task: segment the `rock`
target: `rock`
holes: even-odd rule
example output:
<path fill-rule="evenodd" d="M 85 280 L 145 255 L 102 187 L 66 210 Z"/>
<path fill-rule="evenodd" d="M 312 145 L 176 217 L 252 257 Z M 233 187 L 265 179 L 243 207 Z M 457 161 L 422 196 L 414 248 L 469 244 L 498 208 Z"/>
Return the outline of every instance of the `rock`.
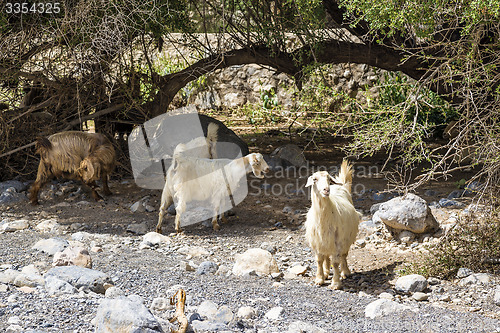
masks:
<path fill-rule="evenodd" d="M 288 272 L 294 275 L 303 275 L 307 272 L 308 268 L 309 267 L 301 265 L 297 265 L 292 267 L 287 270 Z"/>
<path fill-rule="evenodd" d="M 192 321 L 191 326 L 193 329 L 195 333 L 210 333 L 222 331 L 224 332 L 228 332 L 229 328 L 228 326 L 223 323 L 217 322 L 205 321 L 201 321 L 196 320 Z"/>
<path fill-rule="evenodd" d="M 126 295 L 125 294 L 123 290 L 115 286 L 110 286 L 112 287 L 107 288 L 105 292 L 105 297 L 108 298 L 116 298 L 122 296 Z M 154 303 L 154 300 L 153 301 Z"/>
<path fill-rule="evenodd" d="M 416 274 L 412 274 L 404 276 L 398 278 L 395 285 L 395 290 L 404 293 L 408 293 L 421 292 L 427 288 L 427 282 L 426 278 L 420 275 Z"/>
<path fill-rule="evenodd" d="M 242 254 L 236 254 L 235 259 L 235 263 L 232 271 L 234 275 L 241 276 L 251 271 L 255 271 L 257 274 L 264 275 L 268 275 L 279 272 L 278 266 L 275 260 L 270 252 L 259 248 L 253 248 L 248 250 Z"/>
<path fill-rule="evenodd" d="M 157 247 L 161 246 L 168 245 L 172 242 L 171 241 L 170 237 L 154 232 L 149 232 L 143 236 L 143 238 L 142 243 L 150 247 Z"/>
<path fill-rule="evenodd" d="M 266 311 L 265 318 L 266 318 L 270 320 L 276 320 L 280 319 L 282 314 L 284 310 L 282 307 L 272 307 L 267 313 Z"/>
<path fill-rule="evenodd" d="M 278 157 L 282 159 L 285 163 L 282 165 L 285 167 L 291 166 L 300 167 L 306 166 L 307 162 L 303 154 L 302 149 L 295 145 L 291 144 L 289 144 L 276 148 L 270 155 L 270 157 Z"/>
<path fill-rule="evenodd" d="M 175 305 L 171 305 L 170 302 L 169 298 L 159 297 L 158 298 L 154 298 L 151 305 L 151 309 L 157 311 L 162 311 L 171 310 L 175 308 Z"/>
<path fill-rule="evenodd" d="M 43 239 L 38 241 L 32 248 L 32 249 L 46 253 L 50 255 L 53 255 L 58 252 L 62 252 L 68 245 L 69 247 L 69 242 L 63 239 L 59 238 L 51 238 L 49 239 Z"/>
<path fill-rule="evenodd" d="M 372 200 L 379 201 L 381 201 L 385 199 L 385 194 L 383 193 L 377 192 L 372 195 Z"/>
<path fill-rule="evenodd" d="M 195 272 L 197 267 L 191 264 L 191 262 L 187 262 L 183 261 L 182 263 L 181 261 L 181 269 L 188 272 Z"/>
<path fill-rule="evenodd" d="M 10 187 L 0 193 L 0 204 L 11 204 L 23 201 L 26 201 L 27 199 L 26 195 L 23 193 L 18 193 L 14 187 Z"/>
<path fill-rule="evenodd" d="M 42 276 L 35 272 L 23 271 L 18 271 L 10 268 L 0 273 L 0 283 L 12 284 L 18 287 L 22 287 L 24 286 L 31 287 L 35 287 L 39 285 L 44 285 L 44 280 Z"/>
<path fill-rule="evenodd" d="M 204 300 L 198 307 L 197 311 L 199 315 L 206 318 L 210 320 L 214 318 L 216 314 L 218 309 L 218 305 L 212 301 L 208 300 Z"/>
<path fill-rule="evenodd" d="M 175 206 L 176 205 L 172 204 L 168 207 L 167 212 L 168 214 L 172 215 L 176 215 L 176 211 Z"/>
<path fill-rule="evenodd" d="M 403 197 L 397 197 L 381 204 L 373 217 L 373 222 L 381 221 L 389 227 L 398 230 L 408 230 L 415 233 L 425 233 L 437 229 L 439 225 L 433 216 L 425 200 L 411 193 Z"/>
<path fill-rule="evenodd" d="M 394 300 L 394 295 L 391 294 L 387 292 L 383 292 L 381 293 L 380 293 L 378 297 L 382 299 L 393 300 Z"/>
<path fill-rule="evenodd" d="M 459 267 L 456 277 L 459 278 L 463 278 L 467 277 L 475 272 L 473 272 L 473 271 L 468 268 L 462 267 L 460 269 Z"/>
<path fill-rule="evenodd" d="M 270 252 L 271 254 L 275 254 L 277 250 L 276 245 L 267 242 L 263 242 L 260 246 L 260 248 Z"/>
<path fill-rule="evenodd" d="M 10 188 L 12 188 L 17 192 L 22 192 L 28 189 L 28 187 L 25 183 L 15 180 L 7 180 L 9 181 L 0 182 L 0 193 L 1 193 Z"/>
<path fill-rule="evenodd" d="M 383 299 L 379 299 L 375 301 L 370 303 L 365 309 L 365 317 L 373 319 L 379 317 L 385 316 L 392 313 L 406 311 L 412 309 L 408 306 L 403 305 L 391 300 Z"/>
<path fill-rule="evenodd" d="M 79 290 L 89 290 L 97 293 L 104 294 L 107 287 L 109 287 L 114 284 L 107 274 L 99 271 L 81 267 L 79 266 L 58 266 L 49 270 L 44 276 L 45 279 L 52 276 L 69 283 Z"/>
<path fill-rule="evenodd" d="M 244 306 L 239 308 L 237 314 L 237 318 L 242 319 L 251 319 L 256 317 L 257 313 L 256 309 L 250 306 Z"/>
<path fill-rule="evenodd" d="M 134 213 L 139 212 L 145 212 L 146 210 L 144 205 L 143 204 L 143 200 L 141 199 L 130 206 L 130 210 Z"/>
<path fill-rule="evenodd" d="M 47 276 L 45 279 L 45 288 L 49 295 L 73 294 L 79 293 L 78 292 L 78 290 L 73 286 L 69 283 L 58 278 L 53 276 Z"/>
<path fill-rule="evenodd" d="M 429 295 L 425 293 L 421 292 L 415 292 L 411 297 L 417 301 L 424 301 L 428 299 Z"/>
<path fill-rule="evenodd" d="M 14 232 L 19 230 L 23 230 L 29 228 L 29 221 L 24 219 L 20 219 L 22 220 L 8 221 L 7 221 L 0 223 L 0 232 Z"/>
<path fill-rule="evenodd" d="M 177 250 L 178 253 L 181 254 L 188 256 L 195 257 L 206 256 L 210 254 L 209 251 L 202 247 L 196 246 L 185 246 L 187 247 L 182 247 Z"/>
<path fill-rule="evenodd" d="M 468 276 L 460 281 L 459 284 L 461 286 L 473 285 L 480 284 L 486 284 L 490 283 L 491 279 L 490 275 L 486 273 L 476 273 Z"/>
<path fill-rule="evenodd" d="M 455 190 L 451 192 L 447 197 L 447 199 L 454 199 L 462 197 L 465 191 L 463 190 Z"/>
<path fill-rule="evenodd" d="M 398 236 L 399 239 L 401 243 L 407 244 L 411 242 L 415 239 L 415 234 L 410 231 L 406 230 L 403 230 Z"/>
<path fill-rule="evenodd" d="M 83 267 L 88 268 L 92 268 L 92 260 L 88 250 L 81 247 L 66 247 L 62 252 L 58 252 L 54 254 L 52 266 L 65 266 L 74 265 Z"/>
<path fill-rule="evenodd" d="M 223 323 L 227 325 L 228 324 L 232 322 L 234 318 L 234 314 L 228 306 L 224 305 L 218 309 L 213 318 L 213 321 Z"/>
<path fill-rule="evenodd" d="M 0 283 L 10 284 L 14 284 L 14 282 L 16 278 L 22 272 L 12 269 L 9 268 L 4 271 L 0 271 Z"/>
<path fill-rule="evenodd" d="M 129 232 L 140 235 L 144 235 L 144 234 L 148 233 L 149 228 L 145 222 L 141 223 L 136 223 L 128 225 L 126 230 Z"/>
<path fill-rule="evenodd" d="M 47 220 L 43 220 L 34 227 L 34 229 L 41 232 L 48 233 L 54 231 L 59 225 L 56 219 L 45 219 Z"/>
<path fill-rule="evenodd" d="M 277 156 L 272 156 L 265 154 L 263 154 L 264 159 L 268 165 L 271 171 L 276 171 L 281 169 L 285 166 L 283 165 L 289 163 L 285 161 L 284 160 Z"/>
<path fill-rule="evenodd" d="M 103 299 L 97 310 L 96 316 L 94 320 L 95 324 L 95 332 L 141 332 L 146 333 L 163 332 L 160 324 L 152 314 L 138 297 L 119 297 L 111 299 Z"/>
<path fill-rule="evenodd" d="M 446 198 L 441 198 L 438 203 L 440 207 L 463 207 L 464 205 L 463 203 L 453 200 L 448 199 Z"/>
<path fill-rule="evenodd" d="M 320 328 L 313 325 L 312 324 L 300 321 L 295 321 L 290 324 L 288 329 L 285 333 L 326 333 L 326 330 Z"/>
<path fill-rule="evenodd" d="M 376 213 L 380 207 L 380 205 L 383 203 L 375 203 L 377 204 L 373 204 L 370 208 L 370 214 L 372 214 L 372 215 Z"/>
<path fill-rule="evenodd" d="M 493 300 L 495 305 L 500 306 L 500 287 L 496 287 L 498 288 L 496 289 L 494 294 L 494 298 Z"/>
<path fill-rule="evenodd" d="M 218 269 L 218 265 L 215 263 L 211 261 L 205 261 L 201 263 L 196 270 L 196 274 L 201 275 L 214 274 L 216 273 Z"/>

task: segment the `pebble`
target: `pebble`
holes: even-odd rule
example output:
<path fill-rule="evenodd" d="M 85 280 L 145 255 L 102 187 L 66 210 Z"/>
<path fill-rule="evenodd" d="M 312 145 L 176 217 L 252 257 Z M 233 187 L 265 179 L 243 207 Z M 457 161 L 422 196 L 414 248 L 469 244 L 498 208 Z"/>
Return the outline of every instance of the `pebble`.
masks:
<path fill-rule="evenodd" d="M 237 318 L 242 319 L 251 319 L 257 316 L 257 310 L 254 308 L 250 306 L 239 307 L 237 314 Z"/>
<path fill-rule="evenodd" d="M 423 301 L 428 300 L 429 296 L 428 294 L 421 292 L 415 292 L 414 294 L 413 292 L 412 298 L 416 300 L 417 301 Z"/>
<path fill-rule="evenodd" d="M 276 320 L 281 319 L 282 314 L 284 311 L 283 307 L 272 307 L 267 313 L 266 311 L 265 318 L 266 318 L 270 320 Z"/>

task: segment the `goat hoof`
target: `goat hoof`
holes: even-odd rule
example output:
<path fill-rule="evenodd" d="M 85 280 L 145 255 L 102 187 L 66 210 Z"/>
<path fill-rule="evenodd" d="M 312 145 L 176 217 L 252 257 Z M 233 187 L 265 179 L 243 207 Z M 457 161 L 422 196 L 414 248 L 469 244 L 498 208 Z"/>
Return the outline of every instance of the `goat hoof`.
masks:
<path fill-rule="evenodd" d="M 342 287 L 340 282 L 336 282 L 338 283 L 333 283 L 327 287 L 328 289 L 335 290 L 340 290 L 341 288 Z"/>
<path fill-rule="evenodd" d="M 156 230 L 156 234 L 157 233 L 161 234 L 162 232 L 161 228 L 156 228 L 155 232 Z"/>
<path fill-rule="evenodd" d="M 324 284 L 325 281 L 324 278 L 316 278 L 314 282 L 316 285 L 320 285 Z"/>
<path fill-rule="evenodd" d="M 36 206 L 40 205 L 38 201 L 31 201 L 31 205 Z"/>
<path fill-rule="evenodd" d="M 213 228 L 214 231 L 219 231 L 220 230 L 220 226 L 217 224 L 218 225 L 214 225 Z"/>

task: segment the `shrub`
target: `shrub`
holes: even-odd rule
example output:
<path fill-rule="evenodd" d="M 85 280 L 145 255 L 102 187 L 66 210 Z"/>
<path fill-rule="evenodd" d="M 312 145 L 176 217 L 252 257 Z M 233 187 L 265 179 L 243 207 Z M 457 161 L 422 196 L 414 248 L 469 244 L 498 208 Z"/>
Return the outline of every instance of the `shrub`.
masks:
<path fill-rule="evenodd" d="M 469 215 L 461 217 L 454 227 L 444 236 L 438 244 L 429 248 L 429 253 L 423 257 L 419 263 L 413 264 L 412 271 L 429 276 L 434 276 L 447 279 L 452 278 L 455 276 L 459 268 L 464 267 L 468 268 L 476 272 L 483 272 L 500 273 L 500 267 L 497 262 L 500 258 L 500 214 L 499 210 L 486 213 L 482 217 Z"/>

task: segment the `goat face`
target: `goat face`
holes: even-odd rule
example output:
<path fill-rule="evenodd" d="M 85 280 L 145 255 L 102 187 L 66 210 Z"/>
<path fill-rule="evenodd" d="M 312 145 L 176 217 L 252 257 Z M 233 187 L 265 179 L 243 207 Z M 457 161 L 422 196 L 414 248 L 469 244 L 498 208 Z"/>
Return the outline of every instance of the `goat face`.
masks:
<path fill-rule="evenodd" d="M 94 165 L 90 159 L 86 158 L 87 159 L 82 160 L 80 164 L 80 166 L 78 170 L 78 175 L 82 178 L 85 183 L 87 183 L 98 178 L 100 172 L 99 168 L 100 168 L 99 164 Z"/>
<path fill-rule="evenodd" d="M 326 171 L 318 171 L 309 177 L 305 187 L 313 186 L 313 191 L 317 191 L 324 198 L 329 196 L 330 192 L 330 185 L 337 184 L 334 178 Z"/>
<path fill-rule="evenodd" d="M 263 172 L 264 173 L 268 173 L 269 171 L 269 167 L 265 160 L 264 159 L 262 154 L 258 153 L 253 153 L 249 155 L 249 163 L 252 169 L 254 175 L 258 178 L 264 178 Z"/>

